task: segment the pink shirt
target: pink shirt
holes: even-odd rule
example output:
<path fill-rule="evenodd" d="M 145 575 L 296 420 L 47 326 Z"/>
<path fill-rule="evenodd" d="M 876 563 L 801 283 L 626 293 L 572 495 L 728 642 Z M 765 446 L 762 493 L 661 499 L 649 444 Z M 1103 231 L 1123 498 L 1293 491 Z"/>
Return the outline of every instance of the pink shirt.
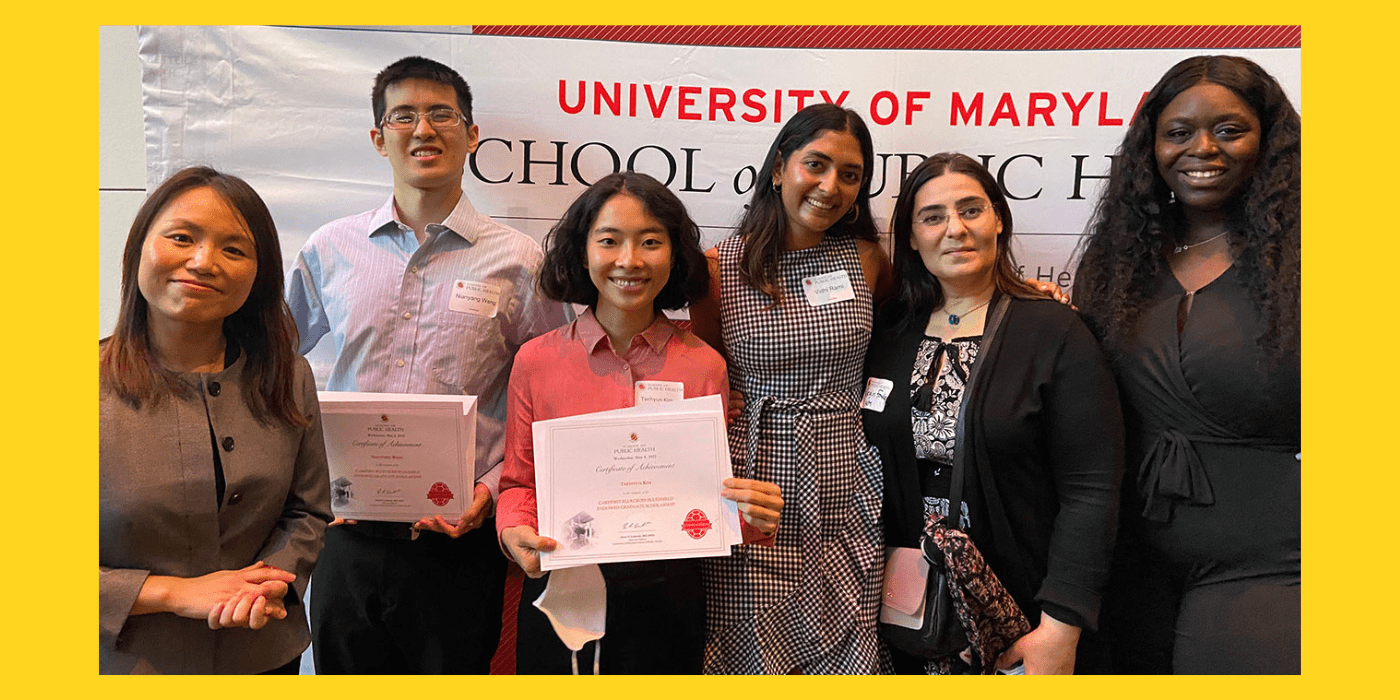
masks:
<path fill-rule="evenodd" d="M 504 460 L 496 518 L 498 532 L 518 524 L 538 528 L 531 424 L 535 421 L 630 407 L 634 405 L 634 382 L 644 380 L 683 382 L 685 399 L 718 394 L 727 402 L 729 393 L 725 360 L 696 336 L 678 328 L 660 314 L 649 328 L 635 337 L 627 352 L 619 356 L 590 309 L 568 324 L 529 341 L 519 349 L 509 381 Z"/>

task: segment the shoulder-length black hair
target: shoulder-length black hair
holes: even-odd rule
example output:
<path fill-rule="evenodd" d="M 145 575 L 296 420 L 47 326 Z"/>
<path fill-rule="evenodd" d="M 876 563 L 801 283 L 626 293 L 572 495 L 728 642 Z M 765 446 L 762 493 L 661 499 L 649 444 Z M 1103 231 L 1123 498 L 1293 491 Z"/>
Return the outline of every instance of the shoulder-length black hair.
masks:
<path fill-rule="evenodd" d="M 1155 138 L 1158 119 L 1168 104 L 1184 91 L 1199 84 L 1215 84 L 1231 90 L 1255 112 L 1261 124 L 1260 150 L 1254 174 L 1245 190 L 1230 204 L 1228 237 L 1240 278 L 1266 322 L 1257 343 L 1271 363 L 1298 352 L 1300 336 L 1301 130 L 1300 117 L 1277 81 L 1253 61 L 1235 56 L 1198 56 L 1178 62 L 1152 87 L 1116 153 L 1107 186 L 1097 206 L 1075 276 L 1075 298 L 1089 326 L 1111 352 L 1117 350 L 1144 307 L 1153 283 L 1166 267 L 1163 246 L 1181 241 L 1186 229 L 1179 204 L 1172 203 L 1170 190 L 1156 169 Z"/>
<path fill-rule="evenodd" d="M 923 323 L 931 312 L 943 303 L 943 291 L 938 281 L 928 269 L 919 253 L 912 248 L 914 207 L 918 191 L 930 181 L 947 173 L 960 173 L 978 182 L 1002 224 L 1001 232 L 997 237 L 997 253 L 993 271 L 994 284 L 999 292 L 1022 298 L 1045 298 L 1041 292 L 1027 283 L 1017 272 L 1017 264 L 1012 249 L 1013 219 L 1008 200 L 992 174 L 977 160 L 960 153 L 945 152 L 930 156 L 912 170 L 903 183 L 892 214 L 891 225 L 894 271 L 899 292 L 888 304 L 885 312 L 895 325 L 896 333 L 901 332 L 912 323 Z"/>
<path fill-rule="evenodd" d="M 699 231 L 680 199 L 664 185 L 651 176 L 631 171 L 609 174 L 589 187 L 569 207 L 561 219 L 552 227 L 545 240 L 546 253 L 539 275 L 540 288 L 550 299 L 596 307 L 599 292 L 588 274 L 586 252 L 588 236 L 602 207 L 614 196 L 622 194 L 634 197 L 642 203 L 647 213 L 664 226 L 670 239 L 672 263 L 668 281 L 654 301 L 655 311 L 679 309 L 703 297 L 709 286 L 709 269 L 700 246 Z"/>
<path fill-rule="evenodd" d="M 849 133 L 859 142 L 864 163 L 861 183 L 854 205 L 856 212 L 855 218 L 844 217 L 826 231 L 824 235 L 847 236 L 873 241 L 878 241 L 878 233 L 870 209 L 869 202 L 874 163 L 873 141 L 865 123 L 856 111 L 828 103 L 818 103 L 806 107 L 794 114 L 779 132 L 763 161 L 756 166 L 753 193 L 737 226 L 737 234 L 745 240 L 740 267 L 741 276 L 746 283 L 777 301 L 782 294 L 777 278 L 778 259 L 785 250 L 788 225 L 781 194 L 768 184 L 774 167 L 783 167 L 791 156 L 827 131 Z"/>
<path fill-rule="evenodd" d="M 204 186 L 214 191 L 242 217 L 254 240 L 257 269 L 251 292 L 243 305 L 223 321 L 223 334 L 238 346 L 245 359 L 241 379 L 243 398 L 252 415 L 262 423 L 271 423 L 274 418 L 293 426 L 308 426 L 309 420 L 296 409 L 295 373 L 297 330 L 283 296 L 283 271 L 280 245 L 272 216 L 258 194 L 242 179 L 200 165 L 178 171 L 154 190 L 139 209 L 125 243 L 122 267 L 122 294 L 119 314 L 113 334 L 102 342 L 99 358 L 99 384 L 134 407 L 157 405 L 169 395 L 188 395 L 192 390 L 154 356 L 149 342 L 149 304 L 138 287 L 138 271 L 147 234 L 160 213 L 178 196 Z"/>

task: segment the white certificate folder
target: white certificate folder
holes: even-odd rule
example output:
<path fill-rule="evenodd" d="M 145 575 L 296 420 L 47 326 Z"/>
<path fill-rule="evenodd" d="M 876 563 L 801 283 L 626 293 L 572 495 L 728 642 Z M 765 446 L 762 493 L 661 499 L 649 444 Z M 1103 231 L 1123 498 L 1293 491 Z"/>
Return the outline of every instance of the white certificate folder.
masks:
<path fill-rule="evenodd" d="M 411 522 L 436 515 L 455 520 L 472 502 L 476 477 L 475 442 L 477 401 L 475 396 L 344 392 L 318 392 L 330 472 L 333 513 L 347 519 Z"/>
<path fill-rule="evenodd" d="M 721 497 L 722 481 L 732 475 L 722 402 L 718 395 L 536 422 L 532 425 L 540 533 L 559 542 L 555 552 L 542 553 L 541 569 L 552 570 L 589 564 L 729 555 L 731 546 L 740 542 L 737 504 Z"/>

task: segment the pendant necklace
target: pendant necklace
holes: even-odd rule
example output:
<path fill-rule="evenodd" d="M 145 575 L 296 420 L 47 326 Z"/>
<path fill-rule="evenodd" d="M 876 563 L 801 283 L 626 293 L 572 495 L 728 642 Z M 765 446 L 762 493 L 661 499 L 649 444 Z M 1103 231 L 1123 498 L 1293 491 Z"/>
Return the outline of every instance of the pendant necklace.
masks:
<path fill-rule="evenodd" d="M 976 306 L 969 309 L 961 315 L 953 313 L 949 313 L 947 319 L 949 324 L 954 326 L 958 325 L 963 318 L 980 308 L 987 305 L 991 299 L 989 299 Z"/>
<path fill-rule="evenodd" d="M 1194 243 L 1178 245 L 1174 247 L 1173 254 L 1182 252 L 1190 248 L 1199 246 L 1217 239 L 1226 235 L 1229 231 L 1224 231 L 1210 238 Z"/>

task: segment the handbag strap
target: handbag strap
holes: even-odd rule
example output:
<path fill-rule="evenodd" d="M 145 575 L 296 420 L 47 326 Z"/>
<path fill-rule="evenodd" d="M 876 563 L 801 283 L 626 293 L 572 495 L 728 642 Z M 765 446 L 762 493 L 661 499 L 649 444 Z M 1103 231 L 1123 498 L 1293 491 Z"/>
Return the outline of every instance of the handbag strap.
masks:
<path fill-rule="evenodd" d="M 974 361 L 960 399 L 955 429 L 955 443 L 949 502 L 949 527 L 960 530 L 962 497 L 964 482 L 966 457 L 965 440 L 966 428 L 965 423 L 969 404 L 972 403 L 974 387 L 978 386 L 978 379 L 985 374 L 982 367 L 988 363 Z M 1010 299 L 1008 295 L 998 293 L 999 299 L 987 317 L 985 323 L 980 348 L 989 349 L 1005 314 Z M 979 351 L 979 356 L 985 354 Z"/>

